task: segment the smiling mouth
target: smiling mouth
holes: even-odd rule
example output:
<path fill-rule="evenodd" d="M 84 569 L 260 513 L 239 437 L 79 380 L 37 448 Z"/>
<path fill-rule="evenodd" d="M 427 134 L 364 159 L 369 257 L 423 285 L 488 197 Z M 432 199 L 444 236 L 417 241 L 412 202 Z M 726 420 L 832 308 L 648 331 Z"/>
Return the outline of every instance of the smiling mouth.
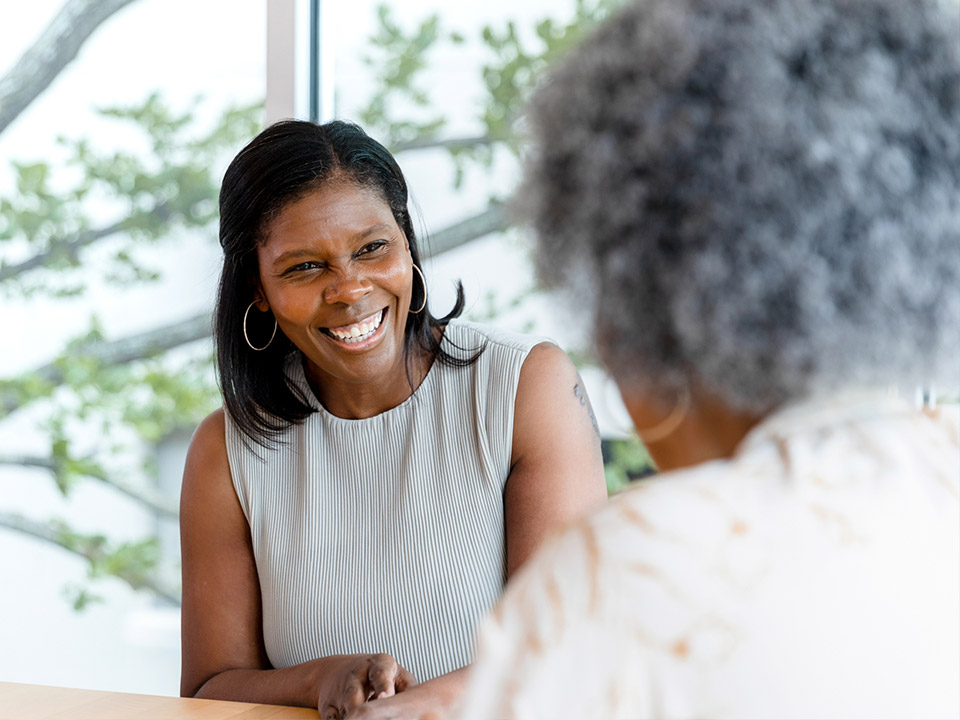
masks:
<path fill-rule="evenodd" d="M 362 342 L 372 337 L 381 325 L 388 308 L 383 308 L 375 313 L 353 324 L 331 328 L 320 328 L 322 333 L 340 342 L 348 344 L 354 344 Z"/>

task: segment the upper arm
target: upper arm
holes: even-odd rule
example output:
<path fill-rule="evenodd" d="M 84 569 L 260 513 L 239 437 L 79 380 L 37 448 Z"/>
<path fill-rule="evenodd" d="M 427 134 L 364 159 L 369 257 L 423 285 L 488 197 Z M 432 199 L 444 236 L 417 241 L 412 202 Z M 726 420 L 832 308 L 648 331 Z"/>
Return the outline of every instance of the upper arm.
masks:
<path fill-rule="evenodd" d="M 180 513 L 183 590 L 181 696 L 194 696 L 202 685 L 217 673 L 234 668 L 269 668 L 262 638 L 261 599 L 249 528 L 233 486 L 227 458 L 223 410 L 218 410 L 205 419 L 194 434 L 187 457 L 182 487 Z"/>
<path fill-rule="evenodd" d="M 516 394 L 511 467 L 504 494 L 507 547 L 507 571 L 509 576 L 534 552 L 549 532 L 605 502 L 606 493 L 599 434 L 591 406 L 578 373 L 566 354 L 555 345 L 544 343 L 534 347 L 523 364 Z"/>

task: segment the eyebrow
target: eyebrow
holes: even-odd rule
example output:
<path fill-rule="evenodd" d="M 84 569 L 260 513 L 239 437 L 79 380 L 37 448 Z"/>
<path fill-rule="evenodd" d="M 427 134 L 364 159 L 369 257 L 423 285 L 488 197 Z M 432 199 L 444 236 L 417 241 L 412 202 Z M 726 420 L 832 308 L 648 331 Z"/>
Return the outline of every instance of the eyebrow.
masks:
<path fill-rule="evenodd" d="M 272 265 L 275 267 L 286 263 L 293 260 L 315 256 L 316 252 L 311 249 L 300 248 L 286 251 L 282 253 L 273 260 Z M 354 242 L 359 242 L 364 240 L 371 235 L 384 230 L 390 230 L 391 226 L 386 223 L 378 223 L 357 234 L 353 238 Z"/>

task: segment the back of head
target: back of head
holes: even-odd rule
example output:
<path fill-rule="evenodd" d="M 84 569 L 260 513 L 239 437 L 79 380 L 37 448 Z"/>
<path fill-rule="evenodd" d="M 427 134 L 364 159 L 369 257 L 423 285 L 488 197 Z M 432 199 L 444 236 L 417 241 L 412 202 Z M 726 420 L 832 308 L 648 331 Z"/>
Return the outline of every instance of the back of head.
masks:
<path fill-rule="evenodd" d="M 960 337 L 960 10 L 954 0 L 641 0 L 614 16 L 552 73 L 533 99 L 531 121 L 536 137 L 520 202 L 538 230 L 538 269 L 547 283 L 566 283 L 584 290 L 602 354 L 616 372 L 665 388 L 695 382 L 733 406 L 764 411 L 787 400 L 849 386 L 959 382 Z"/>

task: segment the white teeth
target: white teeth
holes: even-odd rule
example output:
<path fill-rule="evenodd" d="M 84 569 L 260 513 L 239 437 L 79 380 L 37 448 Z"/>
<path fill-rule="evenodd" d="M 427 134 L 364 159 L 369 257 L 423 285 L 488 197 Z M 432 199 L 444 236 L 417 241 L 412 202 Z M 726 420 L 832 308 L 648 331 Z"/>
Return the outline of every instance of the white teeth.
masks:
<path fill-rule="evenodd" d="M 362 341 L 370 337 L 381 324 L 383 316 L 382 309 L 379 313 L 352 326 L 348 329 L 329 329 L 329 333 L 339 340 L 348 343 L 353 343 Z"/>

